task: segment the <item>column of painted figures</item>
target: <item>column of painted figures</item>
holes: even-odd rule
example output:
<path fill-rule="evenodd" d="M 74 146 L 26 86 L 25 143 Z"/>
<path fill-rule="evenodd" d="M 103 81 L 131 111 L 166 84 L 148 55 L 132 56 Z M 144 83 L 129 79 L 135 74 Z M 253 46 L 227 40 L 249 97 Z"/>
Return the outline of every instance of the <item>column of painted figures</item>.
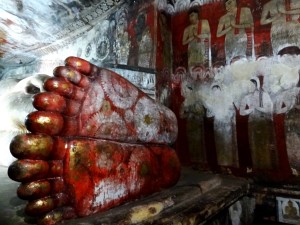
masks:
<path fill-rule="evenodd" d="M 298 108 L 300 103 L 299 100 L 299 89 L 300 81 L 299 79 L 297 86 L 290 85 L 286 85 L 282 84 L 281 87 L 281 92 L 275 95 L 274 104 L 274 113 L 279 114 L 286 113 L 293 108 Z M 300 75 L 299 74 L 299 78 L 300 80 Z"/>
<path fill-rule="evenodd" d="M 183 118 L 195 118 L 203 116 L 203 108 L 201 98 L 199 98 L 199 90 L 201 89 L 201 85 L 199 81 L 192 79 L 191 76 L 187 76 L 182 80 L 181 87 L 181 94 L 184 98 L 184 102 L 181 104 L 180 109 L 180 117 Z"/>
<path fill-rule="evenodd" d="M 163 64 L 165 67 L 169 68 L 171 67 L 172 59 L 172 49 L 171 45 L 172 41 L 171 33 L 167 20 L 167 15 L 165 12 L 161 12 L 159 15 L 159 23 L 160 31 L 162 42 L 163 48 L 162 52 Z"/>
<path fill-rule="evenodd" d="M 148 16 L 143 13 L 142 13 L 138 15 L 136 25 L 135 27 L 136 37 L 138 44 L 138 66 L 148 68 L 152 68 L 153 64 L 153 43 L 151 35 L 150 30 L 147 24 L 147 17 Z"/>
<path fill-rule="evenodd" d="M 252 14 L 250 8 L 244 7 L 238 7 L 236 0 L 225 0 L 225 6 L 227 13 L 220 18 L 217 30 L 217 37 L 221 37 L 221 36 L 225 35 L 225 47 L 226 63 L 229 64 L 237 58 L 245 57 L 249 56 L 253 58 L 254 56 L 254 41 L 253 34 L 254 26 Z"/>
<path fill-rule="evenodd" d="M 300 88 L 300 73 L 299 75 L 299 79 L 297 85 L 298 91 L 297 92 L 296 99 L 295 108 L 300 109 L 300 90 L 299 92 Z"/>
<path fill-rule="evenodd" d="M 19 197 L 28 201 L 25 209 L 26 215 L 38 217 L 37 224 L 54 224 L 61 220 L 85 216 L 109 209 L 130 200 L 145 196 L 171 186 L 177 182 L 180 174 L 180 163 L 175 151 L 168 146 L 176 140 L 178 130 L 176 116 L 171 110 L 156 102 L 132 84 L 119 75 L 112 71 L 98 67 L 82 59 L 74 57 L 70 57 L 65 60 L 66 65 L 57 67 L 54 71 L 54 77 L 48 78 L 44 84 L 46 91 L 34 96 L 33 105 L 37 110 L 27 116 L 25 123 L 29 133 L 16 136 L 11 143 L 11 152 L 18 160 L 11 164 L 8 169 L 8 174 L 10 178 L 21 183 L 17 191 Z"/>
<path fill-rule="evenodd" d="M 253 92 L 245 96 L 242 100 L 240 106 L 240 115 L 245 116 L 249 115 L 248 122 L 249 126 L 248 128 L 249 138 L 249 142 L 253 164 L 253 169 L 275 169 L 278 163 L 277 160 L 275 131 L 274 130 L 272 118 L 273 114 L 273 103 L 270 96 L 267 92 L 263 90 L 263 75 L 258 75 L 260 76 L 255 77 L 250 80 L 254 85 Z M 262 135 L 264 135 L 264 139 L 260 139 Z"/>
<path fill-rule="evenodd" d="M 299 132 L 300 128 L 299 111 L 300 113 L 300 75 L 298 70 L 298 79 L 291 88 L 284 88 L 284 91 L 282 93 L 282 101 L 279 97 L 277 107 L 282 110 L 285 115 L 285 126 L 286 142 L 286 146 L 288 157 L 289 164 L 292 170 L 293 174 L 298 176 L 300 173 L 300 166 L 299 161 L 300 159 L 299 148 L 297 144 L 300 140 Z"/>
<path fill-rule="evenodd" d="M 271 0 L 264 5 L 263 8 L 260 22 L 263 25 L 271 23 L 271 32 L 270 30 L 272 48 L 273 50 L 273 55 L 277 55 L 280 50 L 286 47 L 291 46 L 300 46 L 299 33 L 300 35 L 300 1 L 296 0 Z"/>
<path fill-rule="evenodd" d="M 188 45 L 188 67 L 190 68 L 194 66 L 206 65 L 207 64 L 211 65 L 210 52 L 210 47 L 211 37 L 210 28 L 208 20 L 199 20 L 199 12 L 196 8 L 189 11 L 189 19 L 190 23 L 184 30 L 182 42 L 183 45 Z"/>
<path fill-rule="evenodd" d="M 116 37 L 116 47 L 117 63 L 119 64 L 123 64 L 127 65 L 129 52 L 130 46 L 129 37 L 127 29 L 128 24 L 127 23 L 127 11 L 123 10 L 117 13 Z"/>
<path fill-rule="evenodd" d="M 213 117 L 214 121 L 214 133 L 216 142 L 215 145 L 217 157 L 218 165 L 221 166 L 226 166 L 237 167 L 238 163 L 237 158 L 237 152 L 236 141 L 234 137 L 235 132 L 234 119 L 234 108 L 232 103 L 233 101 L 232 97 L 225 92 L 227 92 L 220 84 L 216 83 L 211 86 L 211 88 L 209 92 L 209 96 L 205 103 L 205 107 L 207 110 L 206 117 Z"/>
<path fill-rule="evenodd" d="M 243 115 L 248 115 L 252 113 L 256 110 L 260 112 L 266 113 L 270 113 L 270 115 L 273 111 L 273 104 L 271 98 L 268 93 L 264 91 L 262 87 L 262 82 L 263 78 L 264 77 L 260 76 L 259 77 L 255 77 L 250 80 L 254 85 L 255 88 L 254 88 L 253 92 L 248 95 L 245 96 L 241 103 L 240 108 L 240 114 Z"/>

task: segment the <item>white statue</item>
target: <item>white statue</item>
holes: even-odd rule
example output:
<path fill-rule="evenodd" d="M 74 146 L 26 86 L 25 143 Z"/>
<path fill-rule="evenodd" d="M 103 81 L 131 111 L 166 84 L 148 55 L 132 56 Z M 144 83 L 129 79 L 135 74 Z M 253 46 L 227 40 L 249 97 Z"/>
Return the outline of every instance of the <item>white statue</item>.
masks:
<path fill-rule="evenodd" d="M 43 74 L 36 74 L 23 79 L 6 79 L 0 81 L 0 101 L 1 105 L 0 114 L 0 143 L 1 147 L 0 154 L 0 166 L 9 166 L 15 159 L 11 154 L 9 150 L 9 146 L 12 138 L 18 134 L 27 132 L 24 123 L 26 116 L 31 112 L 35 110 L 32 105 L 32 98 L 34 94 L 44 91 L 43 84 L 46 79 L 50 77 L 50 76 Z"/>

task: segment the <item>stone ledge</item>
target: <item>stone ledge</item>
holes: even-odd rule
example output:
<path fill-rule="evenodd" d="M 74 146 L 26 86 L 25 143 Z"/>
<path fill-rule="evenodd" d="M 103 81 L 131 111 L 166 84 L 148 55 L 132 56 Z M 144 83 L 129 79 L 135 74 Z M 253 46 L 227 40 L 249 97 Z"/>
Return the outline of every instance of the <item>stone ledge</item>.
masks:
<path fill-rule="evenodd" d="M 218 214 L 219 212 L 228 207 L 240 198 L 248 194 L 250 182 L 246 179 L 229 176 L 212 174 L 213 173 L 202 173 L 194 171 L 188 168 L 183 168 L 181 178 L 177 185 L 171 188 L 142 199 L 128 203 L 124 205 L 114 208 L 106 212 L 97 214 L 84 218 L 73 220 L 63 222 L 68 225 L 79 223 L 84 225 L 111 224 L 129 225 L 134 224 L 157 224 L 161 225 L 178 224 L 203 224 Z"/>

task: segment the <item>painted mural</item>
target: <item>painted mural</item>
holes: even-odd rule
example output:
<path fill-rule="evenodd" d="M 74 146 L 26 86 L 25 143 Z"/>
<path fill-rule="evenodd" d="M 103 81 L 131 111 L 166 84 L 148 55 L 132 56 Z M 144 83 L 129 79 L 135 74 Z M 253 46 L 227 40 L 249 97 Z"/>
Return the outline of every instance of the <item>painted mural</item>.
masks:
<path fill-rule="evenodd" d="M 36 46 L 38 52 L 31 52 L 36 56 L 41 57 L 33 57 L 31 61 L 20 61 L 15 65 L 5 67 L 2 71 L 1 78 L 4 79 L 16 76 L 29 76 L 35 73 L 41 73 L 52 74 L 53 68 L 59 64 L 63 63 L 64 58 L 72 55 L 83 58 L 99 66 L 109 68 L 121 74 L 153 98 L 155 98 L 155 94 L 156 77 L 154 72 L 156 60 L 155 50 L 156 40 L 155 12 L 153 2 L 141 3 L 116 2 L 102 1 L 88 2 L 72 1 L 67 4 L 60 2 L 53 1 L 49 7 L 46 3 L 41 10 L 45 10 L 52 5 L 56 13 L 48 14 L 53 19 L 46 20 L 47 24 L 52 29 L 46 27 L 40 28 L 53 34 L 53 40 L 48 42 L 50 46 L 40 47 Z M 14 5 L 7 5 L 3 10 L 8 16 L 16 10 Z M 40 45 L 45 42 L 38 37 L 33 38 L 21 36 L 24 40 L 29 38 Z M 106 14 L 104 13 L 116 5 L 120 5 L 120 7 Z M 14 41 L 21 45 L 21 42 L 17 39 Z M 22 22 L 22 14 L 18 14 Z M 40 31 L 41 35 L 49 35 Z M 13 34 L 10 38 L 16 38 Z M 29 10 L 26 4 L 25 9 Z M 13 48 L 19 48 L 17 45 Z M 55 26 L 51 25 L 55 22 Z M 6 24 L 2 25 L 6 28 Z M 7 49 L 11 49 L 5 45 Z M 11 51 L 16 53 L 19 51 Z"/>
<path fill-rule="evenodd" d="M 4 67 L 8 65 L 13 65 L 19 63 L 24 64 L 32 62 L 39 58 L 42 55 L 52 52 L 56 45 L 51 45 L 58 40 L 71 38 L 72 39 L 78 35 L 77 30 L 86 31 L 93 25 L 95 20 L 99 19 L 114 7 L 125 2 L 121 0 L 91 0 L 87 1 L 77 0 L 65 0 L 61 1 L 53 0 L 46 0 L 41 2 L 30 0 L 26 1 L 20 0 L 5 0 L 0 2 L 0 44 L 1 60 L 0 64 Z"/>
<path fill-rule="evenodd" d="M 294 0 L 270 1 L 228 0 L 224 1 L 181 1 L 165 2 L 163 10 L 172 12 L 173 71 L 171 78 L 171 107 L 179 118 L 179 138 L 177 144 L 177 149 L 182 161 L 188 164 L 195 164 L 203 168 L 232 173 L 255 174 L 267 175 L 276 179 L 290 176 L 292 172 L 297 175 L 299 171 L 299 154 L 296 149 L 299 149 L 299 124 L 296 118 L 298 116 L 300 41 L 298 33 L 300 32 L 300 2 Z"/>

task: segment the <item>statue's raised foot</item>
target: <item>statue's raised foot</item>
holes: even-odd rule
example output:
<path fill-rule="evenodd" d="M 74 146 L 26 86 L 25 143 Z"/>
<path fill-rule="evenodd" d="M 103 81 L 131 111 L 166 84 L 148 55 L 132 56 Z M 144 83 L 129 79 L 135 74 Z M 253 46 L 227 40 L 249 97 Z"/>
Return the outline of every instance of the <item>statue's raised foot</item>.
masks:
<path fill-rule="evenodd" d="M 11 150 L 14 156 L 19 159 L 9 166 L 8 175 L 16 181 L 22 182 L 17 191 L 19 197 L 29 201 L 25 209 L 27 214 L 31 216 L 41 216 L 43 224 L 51 224 L 58 219 L 66 219 L 78 216 L 86 216 L 118 205 L 126 201 L 150 194 L 171 186 L 175 184 L 181 171 L 178 159 L 174 150 L 166 146 L 152 145 L 130 144 L 111 141 L 82 138 L 69 138 L 53 137 L 42 134 L 23 134 L 15 137 L 11 144 Z"/>

